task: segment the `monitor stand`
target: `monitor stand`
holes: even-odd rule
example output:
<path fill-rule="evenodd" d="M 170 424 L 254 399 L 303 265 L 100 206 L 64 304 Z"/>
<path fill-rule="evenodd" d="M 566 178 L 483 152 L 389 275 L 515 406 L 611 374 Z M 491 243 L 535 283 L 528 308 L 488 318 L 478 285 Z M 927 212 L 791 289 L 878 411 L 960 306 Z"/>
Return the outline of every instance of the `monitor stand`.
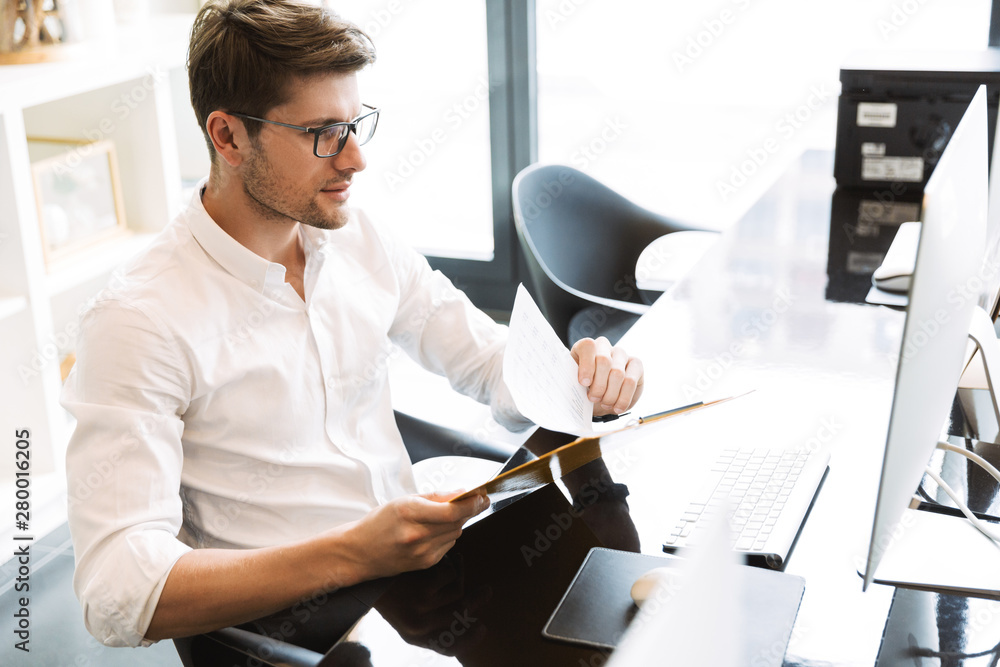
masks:
<path fill-rule="evenodd" d="M 966 369 L 959 383 L 958 396 L 963 413 L 974 437 L 983 442 L 1000 443 L 1000 409 L 997 398 L 997 385 L 992 376 L 996 373 L 1000 379 L 1000 347 L 993 323 L 986 311 L 977 306 L 974 310 L 969 332 L 971 361 L 966 365 Z"/>
<path fill-rule="evenodd" d="M 883 550 L 883 555 L 873 582 L 905 588 L 1000 599 L 1000 546 L 982 534 L 966 518 L 908 508 L 892 532 L 892 538 L 888 544 L 875 546 Z M 991 319 L 983 309 L 977 306 L 974 310 L 969 333 L 970 343 L 965 374 L 958 393 L 979 391 L 976 416 L 980 429 L 989 422 L 995 436 L 1000 417 L 996 391 L 1000 384 L 1000 346 Z M 981 387 L 975 391 L 973 385 Z"/>

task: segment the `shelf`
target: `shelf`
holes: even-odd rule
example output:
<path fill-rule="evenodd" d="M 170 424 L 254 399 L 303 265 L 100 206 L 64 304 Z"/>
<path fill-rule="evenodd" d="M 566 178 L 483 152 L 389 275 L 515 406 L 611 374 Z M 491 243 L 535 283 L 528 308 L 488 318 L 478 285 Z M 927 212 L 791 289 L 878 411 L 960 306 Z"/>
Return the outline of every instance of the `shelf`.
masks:
<path fill-rule="evenodd" d="M 23 65 L 6 65 L 0 68 L 0 88 L 4 93 L 0 106 L 0 113 L 10 102 L 21 108 L 42 104 L 96 89 L 143 78 L 167 70 L 184 66 L 193 15 L 175 15 L 151 18 L 147 31 L 141 34 L 125 31 L 120 31 L 118 48 L 69 61 Z"/>
<path fill-rule="evenodd" d="M 0 295 L 0 321 L 12 316 L 16 315 L 25 310 L 27 306 L 27 299 L 21 296 L 4 296 Z"/>
<path fill-rule="evenodd" d="M 89 281 L 110 274 L 112 270 L 126 262 L 143 250 L 158 234 L 152 233 L 135 234 L 96 245 L 80 252 L 80 257 L 59 264 L 58 268 L 50 273 L 46 279 L 47 292 L 51 298 L 63 293 Z"/>

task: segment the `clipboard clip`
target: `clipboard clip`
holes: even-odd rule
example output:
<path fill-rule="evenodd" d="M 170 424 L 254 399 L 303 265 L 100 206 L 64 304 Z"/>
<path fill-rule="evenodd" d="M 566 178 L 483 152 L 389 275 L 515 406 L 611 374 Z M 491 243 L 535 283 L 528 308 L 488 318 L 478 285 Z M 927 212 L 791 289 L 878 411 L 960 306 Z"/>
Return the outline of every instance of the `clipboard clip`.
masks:
<path fill-rule="evenodd" d="M 619 414 L 610 413 L 605 415 L 597 416 L 592 417 L 592 422 L 597 423 L 605 423 L 613 421 L 630 414 L 627 410 L 626 412 Z"/>

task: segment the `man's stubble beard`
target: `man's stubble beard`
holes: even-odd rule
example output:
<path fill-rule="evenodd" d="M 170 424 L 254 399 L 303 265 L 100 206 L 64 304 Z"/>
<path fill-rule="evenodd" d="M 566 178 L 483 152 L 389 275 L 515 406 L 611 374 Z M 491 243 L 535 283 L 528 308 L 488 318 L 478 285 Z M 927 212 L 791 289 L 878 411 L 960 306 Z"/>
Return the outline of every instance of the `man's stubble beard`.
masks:
<path fill-rule="evenodd" d="M 246 161 L 244 166 L 243 189 L 252 207 L 261 217 L 279 223 L 297 222 L 324 230 L 335 230 L 344 226 L 349 218 L 349 211 L 346 202 L 332 213 L 322 210 L 314 198 L 301 205 L 285 199 L 281 188 L 277 183 L 273 167 L 263 154 L 261 148 L 257 148 Z"/>

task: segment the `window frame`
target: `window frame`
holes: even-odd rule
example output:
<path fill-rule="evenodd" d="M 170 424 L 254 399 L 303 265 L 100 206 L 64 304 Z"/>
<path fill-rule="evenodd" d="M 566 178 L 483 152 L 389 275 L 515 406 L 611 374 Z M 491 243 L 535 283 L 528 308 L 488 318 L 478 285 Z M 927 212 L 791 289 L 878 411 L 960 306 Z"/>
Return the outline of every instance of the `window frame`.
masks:
<path fill-rule="evenodd" d="M 527 273 L 518 242 L 513 217 L 511 185 L 517 173 L 537 160 L 537 79 L 535 69 L 535 0 L 484 0 L 486 4 L 490 127 L 490 151 L 494 249 L 493 258 L 489 261 L 427 255 L 431 267 L 442 271 L 481 308 L 500 313 L 510 313 L 517 285 Z"/>

